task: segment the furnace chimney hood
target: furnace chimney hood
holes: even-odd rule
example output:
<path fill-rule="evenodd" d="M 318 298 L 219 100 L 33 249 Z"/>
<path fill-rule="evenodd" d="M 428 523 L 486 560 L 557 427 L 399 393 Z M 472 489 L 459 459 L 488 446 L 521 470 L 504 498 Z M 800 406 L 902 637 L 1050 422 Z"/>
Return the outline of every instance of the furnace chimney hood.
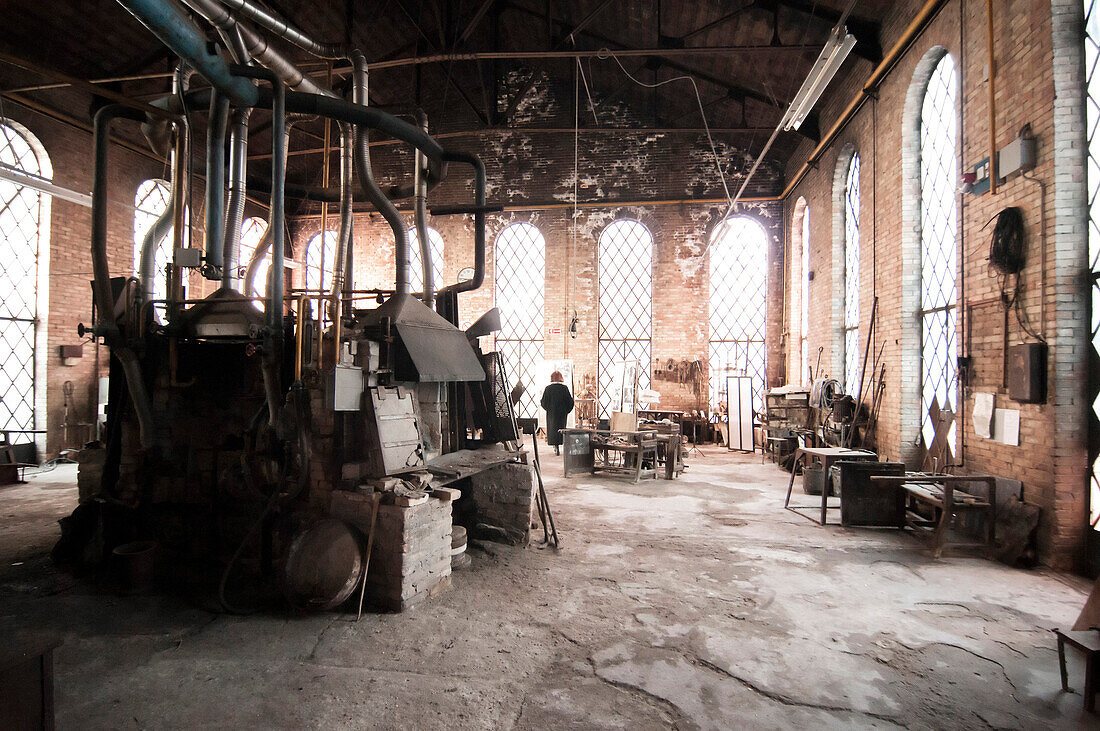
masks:
<path fill-rule="evenodd" d="M 377 308 L 364 313 L 363 322 L 367 327 L 379 327 L 386 318 L 390 319 L 395 335 L 393 364 L 395 381 L 410 382 L 479 382 L 485 380 L 485 373 L 478 358 L 464 333 L 412 295 L 405 293 L 397 293 Z"/>

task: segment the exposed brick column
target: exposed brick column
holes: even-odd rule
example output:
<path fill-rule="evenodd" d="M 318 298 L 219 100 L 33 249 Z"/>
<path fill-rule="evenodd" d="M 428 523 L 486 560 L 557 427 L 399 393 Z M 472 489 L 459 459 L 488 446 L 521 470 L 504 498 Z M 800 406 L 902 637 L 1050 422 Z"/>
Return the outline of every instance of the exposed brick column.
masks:
<path fill-rule="evenodd" d="M 845 196 L 846 177 L 850 163 L 857 151 L 853 143 L 846 143 L 838 155 L 833 179 L 832 252 L 832 353 L 832 371 L 829 375 L 843 383 L 845 368 L 845 296 L 846 278 L 845 255 L 845 219 L 846 215 Z M 864 269 L 861 264 L 860 271 L 862 277 Z M 861 246 L 861 258 L 864 251 Z M 865 188 L 861 184 L 861 192 Z"/>
<path fill-rule="evenodd" d="M 1082 568 L 1088 515 L 1087 412 L 1089 406 L 1086 395 L 1090 344 L 1089 308 L 1090 284 L 1084 275 L 1088 270 L 1088 241 L 1084 83 L 1083 10 L 1081 0 L 1052 0 L 1054 103 L 1054 219 L 1053 276 L 1057 326 L 1048 335 L 1051 347 L 1053 387 L 1051 396 L 1056 412 L 1052 445 L 1054 460 L 1054 481 L 1053 532 L 1051 549 L 1052 563 L 1058 568 Z"/>

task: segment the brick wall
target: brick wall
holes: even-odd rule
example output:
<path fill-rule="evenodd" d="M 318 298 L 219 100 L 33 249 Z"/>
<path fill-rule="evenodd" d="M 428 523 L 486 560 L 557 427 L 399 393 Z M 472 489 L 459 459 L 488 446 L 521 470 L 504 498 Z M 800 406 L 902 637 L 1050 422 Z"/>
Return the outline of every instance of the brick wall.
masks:
<path fill-rule="evenodd" d="M 600 232 L 615 219 L 630 218 L 645 224 L 654 238 L 652 361 L 708 360 L 709 279 L 706 240 L 726 209 L 721 205 L 684 203 L 672 205 L 595 208 L 580 206 L 574 232 L 571 209 L 513 210 L 488 216 L 486 285 L 481 290 L 460 295 L 461 326 L 467 326 L 494 304 L 494 241 L 511 223 L 526 222 L 538 227 L 546 242 L 545 322 L 544 357 L 567 358 L 574 360 L 574 382 L 579 386 L 586 376 L 596 377 L 598 352 L 598 288 L 596 253 Z M 763 224 L 769 238 L 767 344 L 768 374 L 773 383 L 782 382 L 784 367 L 781 342 L 784 257 L 779 203 L 746 204 L 742 212 Z M 355 220 L 356 288 L 392 288 L 394 279 L 393 236 L 377 214 L 358 214 Z M 455 216 L 430 221 L 444 240 L 443 284 L 454 283 L 460 270 L 473 265 L 473 227 L 471 218 Z M 661 407 L 686 410 L 706 408 L 706 387 L 700 400 L 689 386 L 662 380 L 654 385 L 661 392 Z M 321 229 L 319 217 L 298 218 L 293 234 L 295 260 L 301 261 L 306 242 Z M 569 336 L 569 323 L 575 310 L 579 321 L 576 339 Z M 338 222 L 330 216 L 328 227 L 333 230 Z"/>
<path fill-rule="evenodd" d="M 1079 128 L 1056 120 L 1051 3 L 1040 0 L 1010 0 L 995 4 L 998 148 L 1010 142 L 1027 123 L 1038 140 L 1038 165 L 1028 178 L 1018 176 L 1002 185 L 996 196 L 959 195 L 958 353 L 975 358 L 968 386 L 960 392 L 958 443 L 963 470 L 1022 479 L 1026 498 L 1044 508 L 1039 547 L 1044 561 L 1059 567 L 1081 566 L 1085 519 L 1083 357 L 1084 300 L 1079 290 L 1082 245 L 1083 209 L 1079 200 L 1056 199 L 1056 184 L 1070 186 L 1081 180 Z M 821 346 L 835 371 L 842 363 L 836 324 L 842 321 L 842 229 L 837 223 L 834 171 L 848 149 L 861 155 L 861 264 L 862 344 L 871 300 L 879 297 L 876 347 L 885 341 L 886 391 L 877 434 L 881 451 L 891 459 L 915 460 L 920 419 L 919 294 L 919 147 L 914 118 L 920 107 L 912 92 L 924 82 L 938 53 L 949 52 L 956 62 L 959 82 L 961 170 L 968 170 L 989 154 L 989 135 L 985 4 L 950 1 L 902 56 L 870 102 L 866 103 L 784 203 L 787 231 L 794 221 L 796 200 L 806 198 L 810 215 L 811 311 L 831 311 L 832 330 L 810 328 L 810 352 Z M 988 269 L 989 220 L 1007 206 L 1021 206 L 1028 226 L 1029 260 L 1023 275 L 1022 307 L 1051 344 L 1050 376 L 1051 396 L 1046 404 L 1030 405 L 1011 402 L 1003 385 L 1001 364 L 1005 322 L 998 279 Z M 995 392 L 997 407 L 1021 410 L 1021 443 L 1018 448 L 975 436 L 971 415 L 974 392 Z M 831 87 L 820 110 L 823 130 L 831 125 L 872 70 L 871 64 L 857 59 Z M 922 3 L 900 2 L 883 27 L 883 48 L 890 48 Z M 1080 67 L 1070 57 L 1061 67 L 1061 90 L 1081 85 Z M 1075 44 L 1072 7 L 1063 8 L 1062 37 L 1067 45 Z M 804 143 L 788 165 L 787 176 L 795 175 L 813 147 Z M 1030 339 L 1010 314 L 1007 335 L 1010 345 Z M 1055 176 L 1056 148 L 1073 167 Z M 1072 118 L 1073 109 L 1058 113 Z"/>

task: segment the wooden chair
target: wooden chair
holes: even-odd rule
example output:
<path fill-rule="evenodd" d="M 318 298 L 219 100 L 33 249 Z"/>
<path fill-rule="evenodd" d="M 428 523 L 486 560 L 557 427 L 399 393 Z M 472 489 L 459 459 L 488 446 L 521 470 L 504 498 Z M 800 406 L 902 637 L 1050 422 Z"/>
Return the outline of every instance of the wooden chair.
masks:
<path fill-rule="evenodd" d="M 15 455 L 15 445 L 12 444 L 9 431 L 2 431 L 3 440 L 0 444 L 0 485 L 15 484 L 25 484 L 25 468 L 35 466 L 33 463 L 20 462 Z"/>

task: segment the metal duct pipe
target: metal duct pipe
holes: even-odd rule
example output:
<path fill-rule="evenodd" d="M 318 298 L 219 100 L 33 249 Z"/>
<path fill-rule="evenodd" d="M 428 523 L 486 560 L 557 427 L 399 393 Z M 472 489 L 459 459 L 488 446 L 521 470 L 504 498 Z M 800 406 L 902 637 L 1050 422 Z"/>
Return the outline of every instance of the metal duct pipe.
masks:
<path fill-rule="evenodd" d="M 237 106 L 254 106 L 258 98 L 256 87 L 249 81 L 232 75 L 225 60 L 216 53 L 209 50 L 205 35 L 173 0 L 118 0 L 120 4 L 136 18 L 161 41 Z"/>
<path fill-rule="evenodd" d="M 171 198 L 166 208 L 149 229 L 143 238 L 139 255 L 139 275 L 141 291 L 140 303 L 149 302 L 155 298 L 155 263 L 156 253 L 162 240 L 167 236 L 175 221 L 175 216 L 177 197 L 175 189 L 173 189 Z"/>
<path fill-rule="evenodd" d="M 242 16 L 254 22 L 287 41 L 321 58 L 332 59 L 350 58 L 348 49 L 344 46 L 333 44 L 324 44 L 316 42 L 278 16 L 246 0 L 220 0 L 223 4 L 231 8 Z"/>
<path fill-rule="evenodd" d="M 218 34 L 232 57 L 235 64 L 248 64 L 250 60 L 250 54 L 249 54 L 240 31 L 239 27 L 235 27 L 231 30 L 218 28 Z"/>
<path fill-rule="evenodd" d="M 208 278 L 217 279 L 216 270 L 223 268 L 225 264 L 222 247 L 223 242 L 225 167 L 225 140 L 229 106 L 229 98 L 221 94 L 216 88 L 211 96 L 207 137 L 206 160 L 206 208 L 205 215 L 206 235 L 204 248 L 207 267 L 204 267 L 204 273 Z"/>
<path fill-rule="evenodd" d="M 427 157 L 429 180 L 442 180 L 444 176 L 444 148 L 435 140 L 415 126 L 385 112 L 337 98 L 306 93 L 287 91 L 286 96 L 287 111 L 320 116 L 376 129 L 419 148 Z M 260 105 L 266 105 L 264 90 L 259 90 L 261 98 Z"/>
<path fill-rule="evenodd" d="M 221 289 L 230 289 L 236 277 L 239 263 L 240 237 L 247 191 L 246 186 L 248 124 L 251 109 L 236 109 L 233 113 L 233 120 L 230 137 L 229 191 L 225 219 L 222 249 L 223 263 Z"/>
<path fill-rule="evenodd" d="M 268 331 L 261 365 L 261 369 L 268 408 L 269 425 L 274 428 L 278 421 L 282 403 L 282 389 L 279 375 L 283 352 L 283 315 L 285 238 L 285 189 L 286 163 L 290 128 L 287 122 L 285 99 L 285 87 L 275 72 L 253 67 L 234 67 L 234 73 L 268 81 L 272 87 L 272 168 L 270 222 L 264 238 L 269 240 L 274 248 L 265 301 Z M 250 268 L 254 279 L 254 264 L 258 259 L 254 256 Z M 246 278 L 246 284 L 253 280 Z M 246 294 L 251 291 L 250 284 Z"/>
<path fill-rule="evenodd" d="M 466 153 L 445 153 L 444 159 L 449 162 L 465 163 L 473 166 L 475 174 L 475 233 L 474 274 L 473 278 L 465 282 L 459 282 L 445 288 L 440 292 L 462 292 L 476 290 L 482 286 L 485 278 L 486 258 L 486 239 L 485 222 L 486 190 L 487 175 L 484 164 L 477 156 Z"/>
<path fill-rule="evenodd" d="M 336 252 L 334 264 L 331 296 L 335 299 L 343 289 L 348 246 L 352 236 L 353 172 L 353 127 L 349 124 L 339 124 L 341 149 L 340 162 L 340 219 Z"/>
<path fill-rule="evenodd" d="M 334 95 L 331 91 L 319 86 L 301 72 L 297 66 L 276 50 L 270 47 L 264 38 L 237 20 L 223 5 L 215 0 L 183 0 L 187 5 L 205 18 L 221 32 L 240 36 L 246 52 L 260 64 L 277 74 L 286 86 L 300 91 L 317 94 Z"/>
<path fill-rule="evenodd" d="M 272 168 L 270 220 L 268 230 L 272 232 L 271 243 L 273 249 L 271 271 L 266 300 L 268 326 L 275 338 L 282 340 L 285 254 L 285 186 L 287 153 L 290 128 L 287 122 L 285 87 L 276 72 L 255 67 L 235 66 L 232 70 L 235 74 L 268 81 L 272 87 Z"/>
<path fill-rule="evenodd" d="M 427 207 L 427 181 L 423 155 L 418 148 L 414 153 L 414 219 L 421 256 L 423 291 L 423 302 L 429 307 L 434 307 L 434 291 L 435 287 L 431 248 L 428 232 Z M 427 134 L 427 116 L 421 109 L 418 113 L 418 121 L 422 130 Z"/>
<path fill-rule="evenodd" d="M 152 412 L 140 365 L 132 348 L 127 345 L 115 319 L 115 303 L 112 291 L 107 246 L 107 208 L 108 204 L 107 165 L 110 127 L 113 120 L 119 117 L 139 121 L 144 120 L 144 115 L 122 105 L 109 105 L 100 109 L 94 117 L 93 131 L 94 164 L 93 169 L 91 250 L 93 270 L 93 294 L 99 317 L 96 332 L 102 332 L 109 346 L 123 367 L 129 392 L 133 402 L 139 425 L 140 441 L 144 449 L 153 446 L 155 435 Z"/>

